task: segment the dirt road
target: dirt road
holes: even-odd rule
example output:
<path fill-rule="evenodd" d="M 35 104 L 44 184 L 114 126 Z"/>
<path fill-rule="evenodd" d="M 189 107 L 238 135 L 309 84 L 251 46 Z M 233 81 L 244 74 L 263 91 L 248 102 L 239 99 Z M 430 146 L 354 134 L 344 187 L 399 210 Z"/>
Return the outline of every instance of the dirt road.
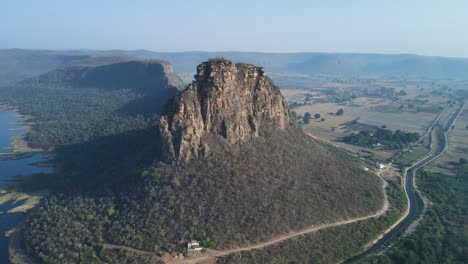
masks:
<path fill-rule="evenodd" d="M 204 255 L 182 259 L 168 259 L 167 256 L 160 259 L 170 263 L 191 264 L 214 263 L 216 257 L 225 256 L 234 253 L 259 249 L 275 244 L 279 243 L 288 239 L 302 235 L 337 226 L 349 224 L 381 216 L 389 209 L 389 203 L 387 195 L 385 191 L 386 182 L 382 178 L 382 187 L 384 195 L 384 201 L 382 207 L 375 213 L 365 216 L 343 220 L 333 223 L 311 226 L 305 229 L 295 231 L 274 237 L 267 241 L 233 249 L 219 250 L 208 250 Z M 129 250 L 136 253 L 143 254 L 155 255 L 154 252 L 140 250 L 125 246 L 109 244 L 103 244 L 104 247 L 109 248 Z"/>

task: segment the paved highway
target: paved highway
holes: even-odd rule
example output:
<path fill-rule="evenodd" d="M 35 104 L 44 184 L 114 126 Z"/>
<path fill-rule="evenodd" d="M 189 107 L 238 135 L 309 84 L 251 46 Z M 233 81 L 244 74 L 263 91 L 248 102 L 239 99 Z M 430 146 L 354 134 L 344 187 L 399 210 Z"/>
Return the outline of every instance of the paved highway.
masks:
<path fill-rule="evenodd" d="M 382 249 L 382 246 L 397 235 L 401 230 L 405 230 L 417 217 L 422 211 L 418 209 L 422 203 L 421 199 L 415 192 L 413 183 L 414 183 L 415 172 L 420 168 L 425 166 L 439 156 L 444 151 L 447 144 L 446 132 L 448 131 L 456 120 L 463 108 L 464 105 L 462 101 L 459 108 L 453 112 L 449 120 L 445 125 L 442 130 L 438 132 L 436 138 L 432 138 L 432 133 L 430 133 L 431 137 L 431 141 L 436 140 L 435 144 L 436 150 L 426 157 L 419 161 L 408 169 L 405 179 L 405 192 L 407 193 L 409 201 L 409 211 L 407 216 L 397 225 L 374 244 L 362 253 L 352 258 L 348 259 L 345 263 L 356 263 L 365 257 Z"/>

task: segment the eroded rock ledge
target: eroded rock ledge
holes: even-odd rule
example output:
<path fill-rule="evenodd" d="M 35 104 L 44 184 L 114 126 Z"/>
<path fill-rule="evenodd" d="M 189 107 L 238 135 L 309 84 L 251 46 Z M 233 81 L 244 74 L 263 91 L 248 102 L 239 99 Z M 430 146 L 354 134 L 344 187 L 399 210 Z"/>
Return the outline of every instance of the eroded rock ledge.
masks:
<path fill-rule="evenodd" d="M 272 126 L 280 128 L 284 128 L 289 125 L 289 110 L 286 102 L 278 89 L 266 74 L 264 68 L 248 64 L 235 64 L 225 59 L 213 59 L 198 65 L 195 80 L 169 104 L 164 115 L 160 116 L 159 125 L 160 133 L 162 140 L 162 152 L 164 160 L 182 160 L 186 161 L 198 156 L 208 150 L 209 146 L 202 141 L 204 135 L 208 133 L 222 136 L 231 144 L 243 144 L 258 136 L 261 126 Z"/>

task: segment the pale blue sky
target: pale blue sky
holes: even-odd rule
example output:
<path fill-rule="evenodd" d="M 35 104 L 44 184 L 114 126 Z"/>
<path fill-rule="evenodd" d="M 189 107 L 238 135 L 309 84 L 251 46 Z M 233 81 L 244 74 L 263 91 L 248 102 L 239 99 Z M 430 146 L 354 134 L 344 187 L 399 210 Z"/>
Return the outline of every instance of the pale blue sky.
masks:
<path fill-rule="evenodd" d="M 468 0 L 320 0 L 286 0 L 282 1 L 268 0 L 185 0 L 169 0 L 165 1 L 151 0 L 75 0 L 1 0 L 0 5 L 0 48 L 57 49 L 146 49 L 156 51 L 212 51 L 319 52 L 400 53 L 409 53 L 458 57 L 468 57 Z"/>

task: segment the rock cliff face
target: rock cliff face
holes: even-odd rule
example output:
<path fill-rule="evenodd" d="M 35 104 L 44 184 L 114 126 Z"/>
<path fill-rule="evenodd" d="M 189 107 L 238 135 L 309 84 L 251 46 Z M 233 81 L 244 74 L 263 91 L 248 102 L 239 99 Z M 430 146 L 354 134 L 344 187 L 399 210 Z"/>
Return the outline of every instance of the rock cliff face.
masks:
<path fill-rule="evenodd" d="M 267 76 L 263 68 L 247 64 L 235 64 L 228 60 L 222 59 L 213 59 L 198 66 L 194 81 L 169 104 L 165 114 L 161 116 L 159 122 L 162 141 L 162 153 L 165 160 L 189 160 L 208 150 L 209 146 L 203 140 L 204 135 L 213 134 L 222 136 L 231 144 L 242 144 L 248 142 L 259 134 L 259 130 L 263 127 L 271 127 L 284 128 L 289 125 L 289 111 L 286 103 L 279 90 Z"/>

